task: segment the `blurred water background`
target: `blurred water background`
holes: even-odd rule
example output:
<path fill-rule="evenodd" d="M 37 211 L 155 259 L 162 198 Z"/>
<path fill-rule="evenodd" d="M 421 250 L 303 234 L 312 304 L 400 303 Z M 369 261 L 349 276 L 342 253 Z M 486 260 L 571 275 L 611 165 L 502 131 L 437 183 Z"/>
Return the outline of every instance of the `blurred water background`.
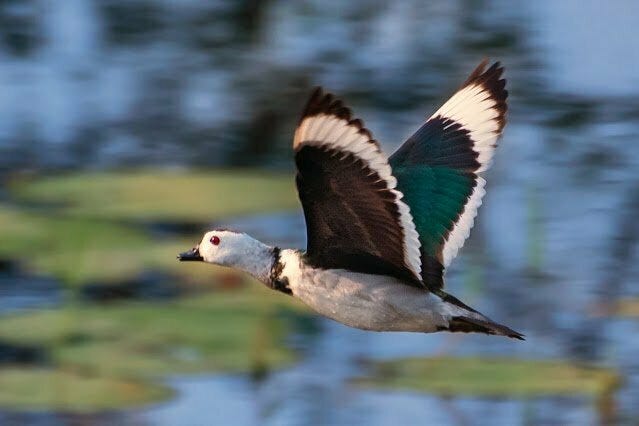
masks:
<path fill-rule="evenodd" d="M 316 425 L 477 424 L 637 424 L 639 420 L 639 297 L 638 277 L 639 151 L 639 3 L 631 0 L 518 2 L 469 0 L 384 2 L 380 1 L 174 0 L 2 0 L 0 8 L 0 424 Z M 304 248 L 305 227 L 294 189 L 291 144 L 294 127 L 312 85 L 321 85 L 345 98 L 390 154 L 457 87 L 484 56 L 504 63 L 510 92 L 508 124 L 492 169 L 487 174 L 488 192 L 471 237 L 447 276 L 449 291 L 489 316 L 527 334 L 526 343 L 476 335 L 380 333 L 357 331 L 317 317 L 298 304 L 226 269 L 176 263 L 175 254 L 193 245 L 206 228 L 221 225 L 243 230 L 267 242 Z"/>

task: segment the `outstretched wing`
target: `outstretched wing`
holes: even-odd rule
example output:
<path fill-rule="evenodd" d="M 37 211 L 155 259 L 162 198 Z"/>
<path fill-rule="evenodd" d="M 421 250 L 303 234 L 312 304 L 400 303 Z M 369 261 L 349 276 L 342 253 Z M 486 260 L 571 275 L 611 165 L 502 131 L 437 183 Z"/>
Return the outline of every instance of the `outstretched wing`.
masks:
<path fill-rule="evenodd" d="M 315 267 L 345 269 L 361 272 L 392 275 L 411 285 L 422 286 L 421 279 L 419 239 L 408 207 L 402 200 L 402 193 L 395 189 L 397 183 L 386 158 L 369 132 L 358 119 L 352 119 L 350 110 L 330 94 L 325 94 L 318 88 L 313 93 L 305 109 L 295 134 L 294 145 L 297 173 L 296 182 L 306 221 L 307 231 L 307 259 Z"/>
<path fill-rule="evenodd" d="M 421 250 L 422 277 L 428 288 L 439 289 L 443 286 L 443 271 L 455 257 L 469 235 L 484 194 L 485 180 L 477 174 L 489 168 L 496 144 L 505 124 L 507 90 L 502 77 L 503 69 L 498 62 L 486 69 L 487 61 L 483 61 L 474 71 L 458 91 L 414 134 L 391 156 L 389 161 L 398 180 L 398 189 L 404 193 L 404 200 L 410 207 L 417 230 L 420 236 Z"/>

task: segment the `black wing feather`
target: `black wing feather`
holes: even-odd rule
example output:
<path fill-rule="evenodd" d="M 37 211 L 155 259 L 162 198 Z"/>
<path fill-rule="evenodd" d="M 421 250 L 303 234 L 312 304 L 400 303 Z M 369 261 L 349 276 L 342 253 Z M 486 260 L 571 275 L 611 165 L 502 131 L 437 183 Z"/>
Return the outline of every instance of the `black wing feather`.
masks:
<path fill-rule="evenodd" d="M 317 89 L 313 93 L 304 110 L 294 143 L 297 172 L 296 182 L 306 221 L 307 231 L 307 260 L 312 266 L 328 269 L 345 269 L 357 272 L 391 275 L 410 285 L 423 288 L 418 271 L 411 270 L 406 259 L 404 239 L 406 234 L 401 221 L 400 202 L 401 194 L 393 189 L 371 164 L 359 154 L 360 150 L 374 150 L 374 156 L 378 159 L 382 156 L 377 143 L 359 119 L 353 119 L 350 110 L 338 99 Z M 346 138 L 342 140 L 313 140 L 308 128 L 303 127 L 312 122 L 313 134 L 331 133 L 331 138 Z M 328 125 L 334 128 L 315 131 L 321 117 L 335 119 Z M 418 245 L 416 232 L 414 242 Z M 386 159 L 382 162 L 387 166 Z"/>
<path fill-rule="evenodd" d="M 385 183 L 378 175 L 367 168 L 363 161 L 351 154 L 333 150 L 327 147 L 304 146 L 296 153 L 295 158 L 298 171 L 296 181 L 305 216 L 307 229 L 307 259 L 313 266 L 328 269 L 345 269 L 357 272 L 390 275 L 416 286 L 422 287 L 404 266 L 403 235 L 397 220 L 398 214 L 394 194 L 386 189 Z"/>

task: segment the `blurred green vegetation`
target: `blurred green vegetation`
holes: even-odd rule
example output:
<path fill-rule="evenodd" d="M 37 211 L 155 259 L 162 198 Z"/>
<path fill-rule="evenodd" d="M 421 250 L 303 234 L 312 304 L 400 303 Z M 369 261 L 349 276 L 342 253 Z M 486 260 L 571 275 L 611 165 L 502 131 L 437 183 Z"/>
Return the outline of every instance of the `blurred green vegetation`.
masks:
<path fill-rule="evenodd" d="M 435 358 L 406 358 L 374 362 L 369 376 L 355 380 L 361 386 L 400 389 L 407 389 L 445 396 L 460 395 L 483 397 L 496 397 L 523 398 L 554 395 L 579 395 L 600 397 L 609 393 L 619 386 L 620 378 L 615 371 L 588 366 L 583 366 L 561 360 L 534 360 L 480 357 L 437 357 Z"/>
<path fill-rule="evenodd" d="M 289 173 L 279 173 L 246 169 L 242 170 L 206 172 L 162 171 L 149 170 L 145 171 L 73 174 L 54 177 L 15 180 L 9 185 L 10 193 L 15 200 L 35 204 L 57 206 L 56 211 L 76 216 L 117 220 L 162 220 L 209 223 L 214 220 L 229 216 L 298 208 L 293 175 Z"/>
<path fill-rule="evenodd" d="M 24 344 L 40 349 L 47 362 L 41 365 L 0 368 L 0 406 L 16 408 L 92 411 L 138 404 L 169 397 L 172 392 L 158 384 L 158 379 L 169 374 L 224 371 L 260 373 L 293 361 L 294 355 L 282 341 L 288 332 L 291 321 L 300 311 L 291 299 L 272 292 L 233 271 L 208 265 L 176 262 L 176 254 L 194 245 L 201 234 L 157 237 L 149 230 L 149 223 L 156 220 L 169 223 L 202 222 L 202 232 L 210 222 L 228 216 L 291 208 L 298 205 L 291 176 L 251 171 L 187 172 L 146 171 L 127 173 L 103 173 L 15 179 L 10 183 L 9 200 L 0 205 L 0 233 L 3 237 L 0 256 L 19 260 L 27 270 L 56 277 L 71 290 L 62 307 L 5 316 L 0 323 L 0 340 L 9 344 Z M 148 270 L 165 271 L 187 290 L 185 297 L 163 302 L 135 301 L 106 304 L 83 303 L 75 296 L 78 286 L 94 282 L 120 283 Z"/>
<path fill-rule="evenodd" d="M 95 376 L 57 369 L 53 369 L 18 367 L 0 369 L 0 406 L 7 407 L 16 410 L 58 410 L 76 412 L 94 412 L 117 408 L 122 408 L 169 398 L 174 393 L 168 388 L 161 385 L 105 376 Z"/>
<path fill-rule="evenodd" d="M 169 373 L 186 373 L 200 371 L 250 371 L 253 366 L 253 341 L 261 340 L 265 332 L 275 344 L 263 346 L 263 358 L 258 360 L 267 366 L 278 365 L 293 358 L 280 341 L 287 327 L 277 318 L 278 307 L 288 306 L 288 300 L 256 286 L 236 291 L 223 291 L 165 302 L 131 302 L 100 306 L 86 304 L 5 317 L 0 324 L 0 339 L 25 344 L 40 345 L 46 349 L 55 365 L 90 373 L 94 375 L 112 375 L 128 377 L 147 378 Z"/>
<path fill-rule="evenodd" d="M 54 408 L 77 411 L 95 410 L 142 403 L 167 397 L 172 394 L 158 386 L 157 379 L 169 374 L 204 372 L 250 372 L 258 375 L 294 361 L 294 354 L 283 341 L 289 330 L 291 312 L 300 312 L 290 300 L 256 285 L 233 291 L 222 291 L 179 299 L 171 302 L 129 302 L 103 306 L 83 304 L 4 317 L 0 325 L 0 341 L 37 346 L 43 350 L 50 365 L 50 369 L 0 369 L 0 384 L 20 381 L 20 386 L 14 390 L 0 391 L 0 405 L 9 407 Z M 122 395 L 109 396 L 107 390 L 119 386 L 133 389 L 125 399 Z M 96 390 L 92 395 L 76 396 L 87 389 Z"/>
<path fill-rule="evenodd" d="M 13 179 L 9 193 L 13 203 L 0 204 L 0 232 L 3 236 L 3 243 L 0 247 L 0 256 L 19 258 L 37 272 L 51 275 L 70 285 L 79 285 L 93 281 L 118 281 L 150 269 L 169 271 L 186 280 L 196 283 L 209 279 L 212 271 L 219 269 L 203 265 L 180 265 L 175 259 L 176 254 L 194 245 L 202 235 L 185 235 L 179 238 L 154 239 L 144 227 L 144 221 L 166 221 L 177 224 L 194 221 L 202 224 L 202 232 L 206 230 L 207 224 L 228 216 L 290 209 L 298 206 L 294 185 L 289 175 L 251 171 L 182 172 L 146 171 L 147 172 L 82 174 L 53 177 Z"/>
<path fill-rule="evenodd" d="M 96 279 L 116 280 L 124 278 L 152 265 L 154 259 L 160 260 L 159 247 L 142 231 L 131 227 L 100 220 L 96 220 L 79 217 L 72 218 L 51 213 L 45 214 L 26 211 L 12 206 L 0 205 L 0 232 L 3 236 L 3 243 L 0 247 L 0 255 L 7 257 L 17 257 L 28 266 L 43 274 L 49 274 L 68 284 L 77 284 Z"/>

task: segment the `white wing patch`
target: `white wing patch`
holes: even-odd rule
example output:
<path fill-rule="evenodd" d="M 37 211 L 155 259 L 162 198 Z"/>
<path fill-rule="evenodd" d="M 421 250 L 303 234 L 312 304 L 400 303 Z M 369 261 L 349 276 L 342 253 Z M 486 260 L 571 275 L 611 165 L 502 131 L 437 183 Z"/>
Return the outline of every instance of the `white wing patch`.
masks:
<path fill-rule="evenodd" d="M 302 145 L 317 146 L 327 146 L 356 156 L 362 160 L 371 170 L 375 171 L 386 184 L 386 188 L 394 194 L 400 217 L 400 225 L 403 231 L 403 250 L 405 265 L 413 273 L 417 279 L 421 280 L 421 264 L 419 236 L 416 230 L 408 205 L 402 201 L 403 194 L 396 189 L 397 182 L 385 156 L 380 150 L 376 141 L 372 140 L 369 133 L 354 122 L 324 113 L 303 118 L 296 131 L 294 139 L 294 148 L 299 149 Z"/>
<path fill-rule="evenodd" d="M 457 123 L 469 132 L 473 151 L 477 153 L 477 161 L 480 166 L 473 172 L 480 173 L 490 168 L 497 141 L 505 124 L 505 120 L 507 91 L 505 89 L 505 80 L 499 80 L 504 69 L 497 63 L 484 72 L 485 60 L 475 70 L 464 87 L 457 91 L 432 117 L 442 117 L 452 120 L 448 127 Z M 485 193 L 485 181 L 481 176 L 477 176 L 475 186 L 458 220 L 446 239 L 442 249 L 443 265 L 447 268 L 455 257 L 469 235 L 483 197 Z"/>
<path fill-rule="evenodd" d="M 468 131 L 473 143 L 473 150 L 478 153 L 478 161 L 480 166 L 477 172 L 482 172 L 490 167 L 497 140 L 501 132 L 499 120 L 500 112 L 497 108 L 498 103 L 484 85 L 480 84 L 471 84 L 459 90 L 438 110 L 433 114 L 431 118 L 439 116 L 453 120 L 461 125 Z"/>
<path fill-rule="evenodd" d="M 469 235 L 471 230 L 474 225 L 474 218 L 477 216 L 478 210 L 482 203 L 482 199 L 485 194 L 485 181 L 482 177 L 478 177 L 474 189 L 469 198 L 459 219 L 455 224 L 444 244 L 442 252 L 443 261 L 443 265 L 446 269 L 456 256 L 459 250 L 464 244 Z"/>

